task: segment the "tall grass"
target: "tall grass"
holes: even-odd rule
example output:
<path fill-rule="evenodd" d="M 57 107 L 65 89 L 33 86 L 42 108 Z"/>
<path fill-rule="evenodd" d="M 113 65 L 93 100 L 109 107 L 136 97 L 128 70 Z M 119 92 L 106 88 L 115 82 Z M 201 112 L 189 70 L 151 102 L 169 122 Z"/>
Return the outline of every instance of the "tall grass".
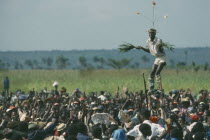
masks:
<path fill-rule="evenodd" d="M 52 83 L 58 80 L 60 89 L 63 86 L 67 88 L 68 93 L 71 93 L 75 88 L 79 88 L 79 89 L 88 93 L 92 91 L 98 91 L 102 90 L 109 91 L 113 93 L 117 89 L 118 85 L 120 89 L 126 86 L 129 90 L 134 92 L 139 90 L 144 89 L 143 80 L 142 74 L 145 72 L 146 82 L 148 77 L 150 70 L 93 70 L 89 71 L 69 70 L 13 70 L 9 71 L 0 71 L 0 77 L 2 81 L 0 84 L 0 90 L 3 90 L 3 80 L 5 76 L 8 76 L 10 80 L 10 90 L 13 91 L 20 89 L 26 92 L 33 89 L 33 88 L 38 91 L 42 90 L 45 86 L 49 90 L 53 90 Z M 210 73 L 208 72 L 200 71 L 196 73 L 191 71 L 182 71 L 177 74 L 175 70 L 163 70 L 162 75 L 162 84 L 165 91 L 168 92 L 172 90 L 172 89 L 189 88 L 195 93 L 202 89 L 210 89 Z"/>

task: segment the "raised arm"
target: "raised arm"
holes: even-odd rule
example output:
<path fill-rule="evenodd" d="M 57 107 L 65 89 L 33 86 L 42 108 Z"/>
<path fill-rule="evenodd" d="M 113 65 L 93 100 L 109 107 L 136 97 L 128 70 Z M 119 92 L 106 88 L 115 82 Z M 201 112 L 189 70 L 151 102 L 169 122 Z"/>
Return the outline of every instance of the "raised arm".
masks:
<path fill-rule="evenodd" d="M 148 48 L 145 48 L 141 46 L 138 46 L 134 48 L 141 50 L 139 49 L 141 49 L 145 51 L 146 52 L 150 53 L 150 52 Z"/>

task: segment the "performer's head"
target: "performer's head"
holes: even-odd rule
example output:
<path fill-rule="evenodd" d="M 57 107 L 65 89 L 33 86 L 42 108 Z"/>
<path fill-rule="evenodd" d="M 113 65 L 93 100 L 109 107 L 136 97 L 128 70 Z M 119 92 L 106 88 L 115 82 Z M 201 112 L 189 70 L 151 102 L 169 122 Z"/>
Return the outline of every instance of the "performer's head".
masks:
<path fill-rule="evenodd" d="M 148 30 L 150 39 L 153 40 L 154 40 L 156 33 L 156 29 L 152 28 Z"/>

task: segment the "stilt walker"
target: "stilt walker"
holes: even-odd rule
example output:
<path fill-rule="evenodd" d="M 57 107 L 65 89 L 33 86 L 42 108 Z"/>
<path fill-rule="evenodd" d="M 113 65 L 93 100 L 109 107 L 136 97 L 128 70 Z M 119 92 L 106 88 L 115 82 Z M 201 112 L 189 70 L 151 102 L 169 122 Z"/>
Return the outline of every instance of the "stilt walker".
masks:
<path fill-rule="evenodd" d="M 149 40 L 148 38 L 146 47 L 138 46 L 137 45 L 136 49 L 141 49 L 145 51 L 146 52 L 151 53 L 154 57 L 155 55 L 155 60 L 153 65 L 152 70 L 150 74 L 149 81 L 149 89 L 151 92 L 154 91 L 154 81 L 156 77 L 157 86 L 158 84 L 158 89 L 162 88 L 161 87 L 161 79 L 160 74 L 166 64 L 165 53 L 164 49 L 162 45 L 162 40 L 156 37 L 156 30 L 152 28 L 153 29 L 148 30 L 149 36 Z"/>
<path fill-rule="evenodd" d="M 155 88 L 154 84 L 155 78 L 156 80 L 157 88 L 158 90 L 162 90 L 162 85 L 161 78 L 160 74 L 166 64 L 166 55 L 164 49 L 165 48 L 169 49 L 169 50 L 173 51 L 174 48 L 172 47 L 175 45 L 172 45 L 166 42 L 164 42 L 160 39 L 156 37 L 156 33 L 157 33 L 156 29 L 154 28 L 155 24 L 155 7 L 156 3 L 153 1 L 152 3 L 153 7 L 152 24 L 152 28 L 148 30 L 149 35 L 149 39 L 148 39 L 145 47 L 139 46 L 135 46 L 129 43 L 124 44 L 120 45 L 120 48 L 118 48 L 120 52 L 126 52 L 130 50 L 136 48 L 134 49 L 144 50 L 144 51 L 149 53 L 155 57 L 155 60 L 148 80 L 149 82 L 149 91 L 152 92 L 153 92 Z"/>

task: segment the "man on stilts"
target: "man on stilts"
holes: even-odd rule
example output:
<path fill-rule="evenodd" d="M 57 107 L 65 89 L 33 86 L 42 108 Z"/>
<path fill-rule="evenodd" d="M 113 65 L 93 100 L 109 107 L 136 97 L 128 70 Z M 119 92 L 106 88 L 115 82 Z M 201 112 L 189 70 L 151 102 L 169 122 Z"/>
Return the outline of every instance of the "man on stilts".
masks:
<path fill-rule="evenodd" d="M 165 52 L 162 43 L 163 45 L 162 40 L 156 37 L 156 30 L 152 28 L 148 31 L 149 33 L 149 40 L 148 38 L 146 47 L 142 47 L 142 46 L 135 47 L 136 49 L 140 49 L 144 50 L 144 51 L 152 54 L 156 58 L 153 65 L 151 75 L 150 73 L 149 82 L 149 88 L 150 92 L 153 92 L 154 90 L 154 80 L 156 76 L 157 88 L 160 90 L 162 90 L 161 83 L 161 79 L 160 74 L 162 70 L 166 64 Z"/>
<path fill-rule="evenodd" d="M 155 8 L 156 2 L 154 1 L 152 2 L 153 8 L 152 25 L 153 25 L 151 29 L 149 30 L 148 31 L 149 35 L 149 39 L 147 40 L 147 44 L 145 47 L 139 46 L 135 46 L 129 43 L 127 43 L 120 45 L 120 48 L 118 48 L 120 52 L 127 52 L 133 49 L 140 49 L 145 51 L 146 52 L 151 53 L 151 55 L 155 56 L 155 60 L 152 68 L 152 72 L 150 73 L 149 80 L 149 88 L 150 92 L 153 92 L 155 87 L 154 86 L 154 81 L 156 77 L 157 87 L 156 89 L 161 90 L 162 90 L 162 87 L 161 78 L 160 74 L 166 64 L 166 55 L 164 49 L 165 48 L 166 48 L 172 51 L 174 50 L 173 45 L 168 43 L 169 42 L 164 42 L 160 39 L 156 37 L 156 29 L 154 29 L 155 21 Z"/>

